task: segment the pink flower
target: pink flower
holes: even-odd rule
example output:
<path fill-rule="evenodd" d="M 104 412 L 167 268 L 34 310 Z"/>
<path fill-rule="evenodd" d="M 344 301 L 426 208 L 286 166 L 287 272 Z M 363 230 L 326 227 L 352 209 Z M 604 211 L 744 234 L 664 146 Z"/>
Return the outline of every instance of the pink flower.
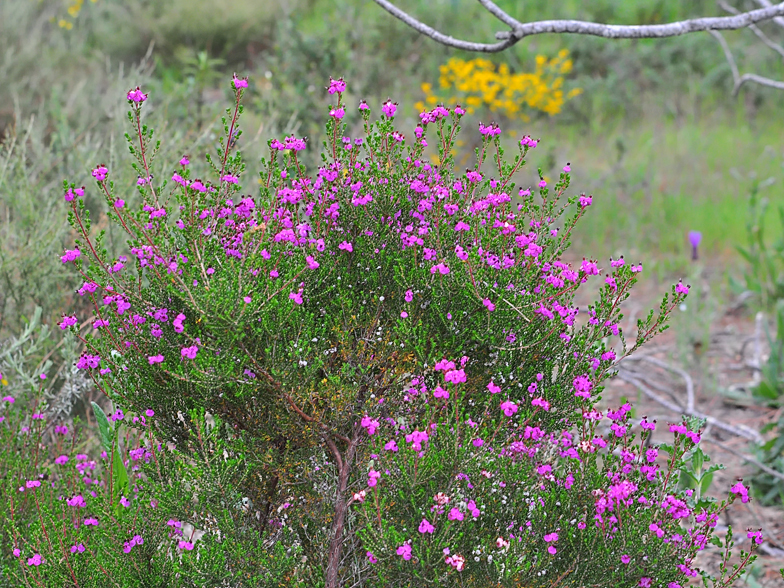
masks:
<path fill-rule="evenodd" d="M 55 459 L 55 463 L 58 465 L 62 465 L 68 462 L 69 459 L 67 455 L 61 455 Z"/>
<path fill-rule="evenodd" d="M 361 426 L 366 429 L 368 434 L 371 435 L 375 434 L 376 431 L 380 426 L 379 420 L 373 419 L 366 414 L 361 421 Z"/>
<path fill-rule="evenodd" d="M 320 265 L 315 259 L 313 256 L 308 255 L 307 257 L 306 255 L 306 263 L 309 268 L 309 269 L 313 270 L 317 269 Z"/>
<path fill-rule="evenodd" d="M 448 391 L 444 389 L 439 385 L 433 390 L 433 394 L 435 398 L 439 398 L 448 399 L 449 397 L 449 393 Z"/>
<path fill-rule="evenodd" d="M 410 545 L 406 543 L 398 547 L 396 551 L 397 555 L 401 555 L 403 559 L 407 561 L 411 559 L 412 555 L 412 549 Z"/>
<path fill-rule="evenodd" d="M 81 255 L 80 249 L 75 249 L 73 250 L 66 250 L 63 256 L 60 258 L 62 263 L 67 263 L 74 260 L 78 259 Z"/>
<path fill-rule="evenodd" d="M 427 432 L 426 432 L 416 430 L 410 434 L 406 435 L 406 442 L 412 444 L 412 449 L 416 451 L 422 451 L 422 447 L 421 444 L 428 441 L 429 439 Z"/>
<path fill-rule="evenodd" d="M 575 390 L 575 396 L 582 397 L 588 399 L 590 398 L 591 392 L 593 385 L 586 373 L 577 377 L 573 381 L 573 386 Z"/>
<path fill-rule="evenodd" d="M 98 181 L 104 181 L 108 172 L 108 167 L 107 169 L 104 165 L 100 165 L 92 171 L 92 175 Z"/>
<path fill-rule="evenodd" d="M 446 372 L 444 378 L 446 382 L 451 382 L 455 384 L 466 382 L 466 377 L 465 373 L 463 369 L 453 369 Z"/>
<path fill-rule="evenodd" d="M 429 533 L 430 534 L 434 533 L 435 528 L 427 519 L 423 518 L 418 528 L 418 531 L 423 534 Z"/>
<path fill-rule="evenodd" d="M 233 79 L 233 83 L 236 89 L 244 88 L 248 88 L 248 83 L 247 79 L 243 78 L 237 78 L 235 73 Z"/>
<path fill-rule="evenodd" d="M 395 439 L 392 439 L 385 444 L 384 447 L 385 450 L 394 452 L 398 452 L 399 450 Z"/>
<path fill-rule="evenodd" d="M 547 182 L 543 179 L 538 184 L 540 188 L 544 188 L 547 186 Z"/>
<path fill-rule="evenodd" d="M 190 551 L 193 550 L 194 546 L 192 542 L 185 541 L 183 540 L 179 540 L 178 543 L 178 548 Z"/>
<path fill-rule="evenodd" d="M 368 473 L 368 486 L 373 487 L 377 486 L 377 482 L 381 475 L 380 472 L 378 472 L 374 470 L 370 470 Z"/>
<path fill-rule="evenodd" d="M 682 282 L 678 282 L 680 283 L 676 284 L 675 289 L 676 294 L 684 294 L 682 295 L 688 294 L 689 290 L 689 287 L 682 284 Z"/>
<path fill-rule="evenodd" d="M 76 326 L 78 322 L 76 316 L 62 316 L 62 320 L 59 324 L 61 330 L 65 330 L 71 326 Z"/>
<path fill-rule="evenodd" d="M 434 369 L 436 371 L 445 371 L 454 370 L 456 366 L 453 361 L 447 361 L 446 359 L 442 359 L 435 364 Z"/>
<path fill-rule="evenodd" d="M 195 359 L 198 351 L 198 347 L 194 344 L 193 346 L 187 347 L 181 349 L 181 354 L 182 358 Z M 146 412 L 152 412 L 150 409 Z M 152 416 L 151 414 L 147 416 Z"/>
<path fill-rule="evenodd" d="M 455 520 L 460 521 L 464 520 L 464 514 L 457 508 L 453 508 L 449 511 L 448 516 L 448 520 Z"/>
<path fill-rule="evenodd" d="M 342 107 L 338 108 L 330 109 L 329 116 L 333 117 L 338 120 L 342 119 L 343 118 L 345 114 L 345 110 Z"/>
<path fill-rule="evenodd" d="M 138 86 L 133 90 L 129 91 L 127 94 L 127 99 L 132 102 L 139 103 L 143 102 L 147 99 L 147 95 L 143 93 Z"/>
<path fill-rule="evenodd" d="M 629 564 L 631 560 L 630 556 L 626 554 L 625 554 L 621 556 L 621 559 L 622 563 L 627 564 Z"/>
<path fill-rule="evenodd" d="M 291 292 L 289 295 L 289 299 L 293 300 L 296 304 L 301 305 L 303 302 L 302 296 L 301 292 Z"/>
<path fill-rule="evenodd" d="M 544 409 L 542 410 L 549 411 L 550 406 L 549 402 L 542 398 L 536 398 L 532 400 L 532 405 L 535 406 L 539 406 Z"/>
<path fill-rule="evenodd" d="M 377 559 L 372 552 L 368 551 L 367 550 L 366 555 L 366 556 L 370 563 L 373 564 L 377 563 Z"/>
<path fill-rule="evenodd" d="M 27 560 L 27 565 L 30 566 L 39 566 L 42 562 L 42 558 L 40 554 L 34 554 L 32 557 Z"/>
<path fill-rule="evenodd" d="M 491 380 L 491 382 L 487 385 L 487 389 L 493 394 L 497 393 L 501 391 L 501 388 L 497 385 Z"/>
<path fill-rule="evenodd" d="M 389 118 L 394 117 L 397 109 L 397 103 L 390 102 L 392 100 L 387 100 L 382 106 L 382 112 Z"/>
<path fill-rule="evenodd" d="M 495 304 L 489 299 L 484 299 L 483 301 L 483 305 L 487 307 L 489 312 L 493 312 L 495 309 Z"/>
<path fill-rule="evenodd" d="M 735 485 L 730 488 L 731 492 L 740 495 L 743 503 L 747 503 L 749 500 L 748 493 L 748 489 L 743 485 L 742 481 L 738 481 Z"/>
<path fill-rule="evenodd" d="M 346 89 L 346 84 L 342 77 L 337 80 L 335 80 L 330 76 L 330 84 L 327 92 L 331 95 L 335 93 L 343 93 Z"/>
<path fill-rule="evenodd" d="M 148 359 L 149 365 L 152 365 L 156 363 L 161 363 L 165 360 L 164 359 L 163 355 L 158 354 L 160 355 L 149 356 Z"/>
<path fill-rule="evenodd" d="M 76 495 L 71 498 L 66 500 L 66 501 L 69 506 L 73 506 L 79 508 L 84 508 L 87 506 L 85 501 L 82 495 Z"/>
<path fill-rule="evenodd" d="M 348 252 L 353 252 L 353 247 L 351 243 L 346 241 L 344 241 L 338 245 L 339 249 L 344 250 Z"/>
<path fill-rule="evenodd" d="M 513 402 L 509 400 L 505 400 L 505 401 L 501 403 L 500 407 L 501 409 L 507 417 L 510 417 L 516 413 L 518 409 L 517 405 Z"/>

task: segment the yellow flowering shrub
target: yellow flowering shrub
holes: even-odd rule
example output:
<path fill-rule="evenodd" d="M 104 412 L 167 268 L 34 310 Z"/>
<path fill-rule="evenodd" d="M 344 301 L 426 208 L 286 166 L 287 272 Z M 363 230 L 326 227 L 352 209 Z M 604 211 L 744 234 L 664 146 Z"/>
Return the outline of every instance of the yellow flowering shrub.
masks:
<path fill-rule="evenodd" d="M 439 103 L 450 105 L 460 103 L 470 114 L 483 107 L 512 119 L 530 120 L 528 112 L 539 111 L 551 116 L 560 112 L 564 103 L 582 92 L 580 87 L 564 92 L 564 76 L 571 72 L 572 64 L 568 50 L 564 49 L 551 59 L 543 55 L 536 56 L 536 70 L 531 73 L 512 73 L 507 64 L 496 65 L 489 60 L 480 58 L 469 60 L 452 58 L 440 67 L 439 91 L 434 91 L 432 84 L 424 83 L 421 87 L 426 99 L 414 105 L 420 110 L 431 108 Z"/>
<path fill-rule="evenodd" d="M 67 30 L 73 29 L 73 23 L 81 11 L 85 0 L 68 0 L 68 5 L 66 10 L 67 16 L 64 16 L 58 19 L 58 26 Z M 98 0 L 89 0 L 94 3 Z"/>

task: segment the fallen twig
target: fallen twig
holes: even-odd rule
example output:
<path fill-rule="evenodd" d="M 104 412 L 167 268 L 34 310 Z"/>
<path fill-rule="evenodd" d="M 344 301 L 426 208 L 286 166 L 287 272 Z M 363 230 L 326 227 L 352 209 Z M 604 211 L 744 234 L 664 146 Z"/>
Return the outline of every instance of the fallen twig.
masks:
<path fill-rule="evenodd" d="M 712 416 L 693 409 L 689 411 L 682 407 L 661 397 L 626 370 L 621 367 L 617 373 L 617 377 L 637 387 L 650 398 L 674 412 L 706 420 L 707 423 L 735 435 L 757 443 L 762 443 L 763 439 L 759 433 L 747 427 L 735 426 L 724 422 Z"/>

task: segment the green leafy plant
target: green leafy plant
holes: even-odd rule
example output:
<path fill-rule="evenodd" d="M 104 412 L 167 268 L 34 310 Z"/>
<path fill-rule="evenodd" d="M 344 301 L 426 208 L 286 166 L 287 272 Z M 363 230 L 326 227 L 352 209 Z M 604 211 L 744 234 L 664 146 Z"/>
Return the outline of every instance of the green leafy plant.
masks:
<path fill-rule="evenodd" d="M 239 152 L 241 99 L 248 80 L 234 77 L 235 102 L 223 119 L 224 135 L 207 159 L 211 175 L 196 177 L 189 157 L 183 157 L 163 182 L 154 171 L 161 144 L 143 118 L 148 97 L 139 87 L 128 92 L 129 150 L 134 159 L 136 207 L 110 167 L 100 164 L 91 172 L 112 223 L 126 234 L 130 259 L 109 252 L 104 230 L 93 231 L 85 190 L 66 182 L 62 189 L 77 240 L 60 258 L 84 279 L 78 293 L 94 308 L 93 330 L 81 333 L 76 315 L 60 320 L 86 348 L 75 364 L 116 407 L 110 416 L 95 411 L 106 460 L 106 487 L 93 507 L 111 517 L 124 471 L 108 450 L 151 456 L 149 474 L 137 484 L 162 495 L 182 487 L 204 510 L 226 513 L 220 537 L 189 558 L 184 545 L 178 579 L 227 578 L 250 586 L 260 578 L 336 588 L 350 582 L 359 585 L 537 585 L 559 577 L 574 586 L 611 578 L 621 585 L 659 586 L 699 574 L 691 562 L 710 539 L 719 514 L 738 496 L 748 501 L 748 489 L 739 482 L 722 503 L 688 504 L 694 493 L 678 488 L 685 455 L 700 443 L 699 423 L 672 422 L 673 444 L 645 448 L 655 422 L 633 422 L 629 403 L 603 414 L 595 408 L 612 365 L 665 329 L 668 317 L 690 290 L 679 281 L 642 320 L 632 341 L 623 336 L 621 309 L 643 266 L 614 258 L 607 266 L 586 258 L 577 268 L 563 261 L 571 232 L 592 204 L 591 195 L 568 196 L 571 167 L 567 164 L 552 185 L 539 171 L 536 186 L 516 186 L 517 177 L 539 141 L 524 135 L 508 162 L 497 125 L 481 126 L 475 165 L 460 173 L 451 154 L 465 111 L 441 106 L 423 113 L 409 138 L 395 127 L 397 104 L 386 100 L 376 121 L 363 101 L 358 106 L 362 136 L 348 136 L 346 82 L 332 79 L 321 165 L 312 171 L 299 158 L 308 141 L 292 136 L 269 142 L 256 197 L 241 194 L 244 160 Z M 165 548 L 144 547 L 146 572 L 121 571 L 118 542 L 103 547 L 119 565 L 112 571 L 132 586 L 167 572 Z M 126 410 L 140 420 L 144 434 L 118 445 L 108 421 L 124 421 Z M 34 530 L 39 566 L 74 575 Z M 599 299 L 582 312 L 574 301 L 578 287 L 596 279 Z M 150 542 L 126 524 L 125 556 Z M 728 586 L 755 557 L 752 548 L 716 586 Z M 145 533 L 159 538 L 165 517 L 144 511 Z M 262 556 L 237 560 L 229 545 L 245 552 L 287 554 L 276 566 Z M 180 460 L 158 470 L 164 443 L 176 446 Z M 177 486 L 171 473 L 197 467 L 198 477 Z M 687 454 L 701 485 L 703 453 Z M 427 163 L 427 149 L 437 153 L 439 166 Z M 11 535 L 28 541 L 20 523 Z M 608 419 L 610 433 L 600 433 L 601 420 Z"/>
<path fill-rule="evenodd" d="M 741 286 L 738 282 L 733 281 L 735 290 L 752 292 L 761 307 L 766 309 L 774 307 L 777 301 L 784 298 L 784 205 L 779 205 L 777 210 L 781 227 L 778 238 L 770 244 L 764 223 L 771 203 L 768 198 L 760 197 L 760 190 L 770 183 L 755 181 L 752 184 L 749 197 L 749 214 L 746 226 L 748 245 L 735 247 L 748 264 L 744 276 L 745 283 Z"/>

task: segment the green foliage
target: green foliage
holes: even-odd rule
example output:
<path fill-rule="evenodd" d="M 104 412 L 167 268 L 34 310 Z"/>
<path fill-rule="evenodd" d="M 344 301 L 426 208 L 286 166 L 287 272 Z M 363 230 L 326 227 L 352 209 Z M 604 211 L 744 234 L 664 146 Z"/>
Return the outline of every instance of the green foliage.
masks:
<path fill-rule="evenodd" d="M 746 226 L 748 246 L 738 246 L 737 249 L 747 264 L 744 273 L 745 284 L 733 283 L 736 290 L 744 289 L 754 295 L 757 304 L 766 309 L 772 309 L 777 305 L 777 301 L 784 299 L 784 204 L 780 204 L 777 209 L 780 230 L 775 233 L 776 237 L 772 242 L 765 230 L 765 224 L 770 203 L 769 198 L 759 197 L 759 190 L 770 184 L 772 179 L 762 183 L 755 181 L 751 187 L 748 205 L 749 209 Z"/>
<path fill-rule="evenodd" d="M 756 306 L 766 310 L 771 310 L 775 319 L 776 332 L 772 334 L 768 324 L 764 326 L 769 352 L 766 362 L 760 366 L 760 382 L 752 388 L 752 395 L 759 404 L 780 408 L 784 402 L 784 205 L 779 205 L 778 212 L 781 230 L 772 242 L 765 230 L 766 214 L 770 205 L 769 199 L 759 197 L 759 191 L 771 181 L 762 183 L 755 181 L 750 190 L 748 219 L 746 224 L 748 246 L 737 248 L 746 262 L 744 274 L 745 283 L 731 282 L 735 290 L 751 293 Z M 775 432 L 774 436 L 756 449 L 757 458 L 763 463 L 778 472 L 784 472 L 784 417 L 765 426 L 761 433 Z M 781 489 L 781 479 L 760 469 L 753 478 L 754 488 L 763 504 L 784 504 L 784 494 Z"/>
<path fill-rule="evenodd" d="M 177 164 L 170 180 L 137 183 L 138 205 L 125 205 L 126 191 L 104 168 L 95 170 L 98 191 L 105 197 L 109 219 L 126 233 L 135 268 L 104 248 L 81 198 L 73 199 L 68 219 L 79 236 L 68 256 L 85 279 L 82 289 L 93 301 L 101 328 L 81 337 L 87 351 L 77 363 L 115 403 L 137 413 L 154 408 L 150 424 L 156 438 L 170 440 L 187 460 L 203 461 L 206 415 L 216 420 L 215 453 L 242 463 L 219 476 L 200 468 L 194 492 L 209 505 L 233 488 L 254 515 L 246 527 L 266 544 L 294 548 L 303 556 L 288 574 L 331 587 L 347 582 L 450 583 L 454 569 L 467 584 L 535 582 L 545 573 L 573 575 L 573 582 L 596 581 L 624 552 L 634 563 L 614 574 L 615 581 L 638 581 L 655 568 L 656 578 L 677 578 L 673 556 L 688 566 L 701 545 L 645 541 L 649 524 L 662 537 L 699 506 L 712 521 L 723 508 L 677 487 L 689 475 L 705 490 L 713 470 L 703 473 L 704 453 L 692 451 L 699 422 L 681 429 L 672 444 L 666 472 L 642 464 L 644 439 L 633 440 L 628 404 L 614 413 L 608 451 L 598 452 L 596 404 L 605 375 L 618 357 L 608 347 L 613 336 L 624 357 L 663 330 L 668 316 L 689 290 L 680 282 L 638 326 L 634 345 L 626 346 L 620 310 L 642 267 L 613 261 L 584 323 L 575 323 L 577 287 L 602 271 L 593 261 L 573 270 L 562 261 L 572 231 L 591 203 L 585 196 L 565 196 L 571 182 L 568 167 L 549 186 L 538 169 L 538 189 L 515 190 L 517 175 L 536 143 L 526 136 L 509 162 L 495 127 L 485 128 L 473 168 L 458 173 L 452 153 L 463 114 L 437 109 L 426 115 L 411 144 L 395 129 L 391 102 L 376 122 L 362 109 L 362 141 L 349 139 L 342 82 L 330 80 L 339 100 L 329 108 L 321 166 L 315 171 L 300 159 L 305 140 L 269 141 L 269 158 L 262 159 L 259 197 L 241 196 L 246 163 L 239 152 L 242 81 L 235 78 L 236 103 L 222 119 L 224 134 L 207 160 L 212 173 L 196 177 L 189 162 Z M 161 145 L 142 118 L 142 102 L 136 98 L 127 117 L 134 130 L 126 135 L 138 176 L 156 178 Z M 436 535 L 416 523 L 428 514 L 434 496 L 447 495 L 479 522 L 462 526 L 439 520 Z M 491 553 L 494 542 L 505 542 L 510 518 L 521 534 L 508 554 Z M 623 501 L 625 525 L 614 516 L 605 522 L 608 501 Z M 97 412 L 104 447 L 115 447 L 108 421 Z M 434 143 L 441 165 L 424 164 L 426 139 Z M 519 504 L 528 503 L 532 528 L 519 518 Z M 122 469 L 110 468 L 110 486 L 122 483 Z M 475 427 L 492 447 L 468 441 Z M 602 524 L 587 526 L 591 510 Z M 390 434 L 400 449 L 386 448 Z M 446 547 L 457 551 L 444 560 Z"/>
<path fill-rule="evenodd" d="M 3 446 L 0 533 L 0 587 L 27 585 L 105 587 L 234 586 L 283 587 L 308 585 L 290 574 L 298 555 L 295 546 L 284 550 L 281 544 L 265 544 L 247 525 L 248 516 L 241 510 L 242 499 L 227 481 L 243 470 L 243 463 L 222 440 L 223 423 L 193 412 L 187 419 L 195 436 L 186 441 L 199 449 L 187 455 L 176 449 L 157 446 L 145 424 L 120 424 L 113 433 L 99 418 L 99 429 L 111 436 L 114 467 L 105 450 L 95 461 L 77 454 L 91 446 L 77 422 L 68 434 L 52 433 L 41 420 L 32 420 L 23 399 L 1 413 L 0 442 Z M 125 471 L 123 460 L 128 462 L 133 483 L 117 490 Z M 36 553 L 43 558 L 38 565 L 27 563 Z M 60 455 L 71 456 L 66 464 L 54 460 Z M 75 495 L 83 501 L 69 504 Z M 118 479 L 117 462 L 122 469 Z"/>

